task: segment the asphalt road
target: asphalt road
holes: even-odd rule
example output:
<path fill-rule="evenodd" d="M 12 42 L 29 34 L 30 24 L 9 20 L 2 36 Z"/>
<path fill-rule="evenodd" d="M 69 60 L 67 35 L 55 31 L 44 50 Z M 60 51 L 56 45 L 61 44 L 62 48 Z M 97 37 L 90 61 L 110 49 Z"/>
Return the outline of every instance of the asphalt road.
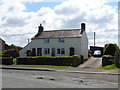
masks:
<path fill-rule="evenodd" d="M 35 71 L 19 70 L 9 70 L 3 69 L 2 72 L 2 88 L 118 88 L 118 76 L 116 75 L 110 75 L 88 74 L 73 73 L 61 72 L 44 71 Z"/>

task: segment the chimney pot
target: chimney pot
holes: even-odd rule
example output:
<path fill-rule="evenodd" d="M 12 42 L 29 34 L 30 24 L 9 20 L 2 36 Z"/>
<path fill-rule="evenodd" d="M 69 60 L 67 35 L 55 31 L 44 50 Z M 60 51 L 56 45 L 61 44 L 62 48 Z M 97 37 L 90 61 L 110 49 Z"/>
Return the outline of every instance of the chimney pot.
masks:
<path fill-rule="evenodd" d="M 85 23 L 81 23 L 81 35 L 85 30 Z"/>
<path fill-rule="evenodd" d="M 39 29 L 38 33 L 42 33 L 42 32 L 44 29 L 41 23 L 40 26 L 37 28 Z"/>
<path fill-rule="evenodd" d="M 81 29 L 84 30 L 85 30 L 85 23 L 81 23 Z"/>

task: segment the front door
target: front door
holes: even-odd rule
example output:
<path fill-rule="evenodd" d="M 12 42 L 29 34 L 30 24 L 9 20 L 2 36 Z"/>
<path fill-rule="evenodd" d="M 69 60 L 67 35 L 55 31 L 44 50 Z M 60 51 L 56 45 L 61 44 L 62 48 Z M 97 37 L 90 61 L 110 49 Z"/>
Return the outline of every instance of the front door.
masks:
<path fill-rule="evenodd" d="M 70 56 L 74 55 L 75 51 L 73 47 L 71 47 L 70 50 Z"/>
<path fill-rule="evenodd" d="M 52 56 L 55 56 L 55 48 L 52 48 Z"/>
<path fill-rule="evenodd" d="M 27 50 L 27 56 L 31 56 L 31 50 Z"/>
<path fill-rule="evenodd" d="M 37 48 L 37 56 L 42 56 L 42 48 Z"/>

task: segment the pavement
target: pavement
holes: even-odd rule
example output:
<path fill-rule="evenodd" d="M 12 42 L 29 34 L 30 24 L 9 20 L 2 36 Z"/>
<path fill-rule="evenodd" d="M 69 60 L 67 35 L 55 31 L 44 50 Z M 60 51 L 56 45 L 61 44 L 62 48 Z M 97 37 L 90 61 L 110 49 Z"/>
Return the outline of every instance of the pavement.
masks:
<path fill-rule="evenodd" d="M 82 68 L 78 67 L 74 68 L 56 68 L 50 67 L 52 68 L 48 68 L 44 67 L 46 68 L 40 67 L 23 67 L 9 66 L 1 66 L 0 69 L 6 69 L 21 70 L 27 70 L 42 71 L 46 71 L 61 72 L 73 73 L 88 74 L 99 74 L 114 75 L 120 75 L 119 71 L 120 73 L 120 69 L 108 70 L 99 69 L 93 68 Z"/>

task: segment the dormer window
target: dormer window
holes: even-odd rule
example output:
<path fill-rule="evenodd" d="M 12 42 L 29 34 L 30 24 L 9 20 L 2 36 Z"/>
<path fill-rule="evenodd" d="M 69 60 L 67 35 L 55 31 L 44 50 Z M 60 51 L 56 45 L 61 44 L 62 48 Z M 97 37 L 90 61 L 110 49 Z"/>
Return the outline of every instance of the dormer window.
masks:
<path fill-rule="evenodd" d="M 61 43 L 64 43 L 64 38 L 59 38 L 59 42 Z"/>
<path fill-rule="evenodd" d="M 49 43 L 50 39 L 46 38 L 48 39 L 44 39 L 44 43 Z"/>

